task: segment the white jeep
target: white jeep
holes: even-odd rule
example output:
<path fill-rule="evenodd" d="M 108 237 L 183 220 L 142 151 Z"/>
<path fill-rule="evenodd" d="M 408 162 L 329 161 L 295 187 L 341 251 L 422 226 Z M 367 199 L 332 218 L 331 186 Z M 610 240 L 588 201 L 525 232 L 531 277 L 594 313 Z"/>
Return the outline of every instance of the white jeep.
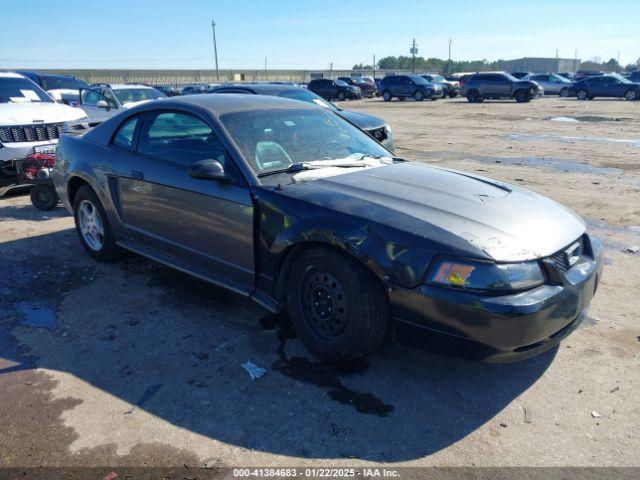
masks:
<path fill-rule="evenodd" d="M 65 122 L 80 120 L 86 117 L 86 113 L 81 109 L 57 103 L 43 90 L 33 82 L 20 74 L 0 72 L 0 196 L 6 192 L 15 182 L 17 174 L 16 162 L 34 154 L 54 154 Z"/>

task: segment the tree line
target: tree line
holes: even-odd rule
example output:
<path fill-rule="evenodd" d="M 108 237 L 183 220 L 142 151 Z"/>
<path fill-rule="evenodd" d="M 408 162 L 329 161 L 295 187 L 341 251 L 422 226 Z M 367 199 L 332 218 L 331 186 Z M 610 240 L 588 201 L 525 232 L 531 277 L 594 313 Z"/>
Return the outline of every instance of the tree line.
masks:
<path fill-rule="evenodd" d="M 447 74 L 458 72 L 497 70 L 499 69 L 500 60 L 496 61 L 489 61 L 485 59 L 468 61 L 460 61 L 432 58 L 415 57 L 415 71 L 435 71 Z M 605 62 L 601 62 L 598 58 L 581 62 L 580 69 L 585 70 L 599 70 L 611 72 L 631 71 L 640 69 L 640 57 L 635 64 L 629 64 L 625 66 L 620 65 L 616 59 L 612 58 Z M 412 70 L 412 56 L 389 56 L 380 59 L 376 64 L 376 68 L 386 70 Z M 353 70 L 373 70 L 372 65 L 357 64 L 353 66 Z"/>

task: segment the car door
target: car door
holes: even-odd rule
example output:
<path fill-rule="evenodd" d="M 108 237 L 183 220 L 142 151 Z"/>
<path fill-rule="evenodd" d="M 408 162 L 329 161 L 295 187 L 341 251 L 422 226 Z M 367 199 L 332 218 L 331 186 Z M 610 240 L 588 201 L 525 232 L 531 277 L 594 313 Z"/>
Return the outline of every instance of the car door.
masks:
<path fill-rule="evenodd" d="M 410 81 L 409 77 L 405 76 L 400 76 L 396 79 L 399 80 L 395 83 L 397 90 L 399 96 L 407 96 L 410 88 Z"/>
<path fill-rule="evenodd" d="M 586 80 L 586 85 L 588 86 L 587 90 L 590 96 L 607 96 L 606 89 L 603 84 L 603 77 L 594 77 Z"/>
<path fill-rule="evenodd" d="M 504 97 L 508 97 L 513 94 L 512 89 L 512 82 L 504 75 L 497 74 L 499 75 L 493 75 L 494 78 L 493 87 L 498 95 Z"/>
<path fill-rule="evenodd" d="M 326 98 L 330 100 L 338 97 L 338 90 L 339 90 L 338 86 L 335 81 L 331 80 L 327 80 L 326 83 Z"/>
<path fill-rule="evenodd" d="M 625 94 L 626 88 L 625 90 L 626 85 L 618 79 L 614 77 L 604 77 L 603 85 L 606 92 L 606 96 L 613 97 L 621 97 Z"/>
<path fill-rule="evenodd" d="M 118 202 L 121 217 L 136 247 L 152 256 L 243 293 L 250 293 L 254 282 L 253 232 L 253 206 L 250 193 L 218 133 L 203 119 L 188 112 L 173 110 L 156 110 L 147 114 L 138 134 L 136 152 L 130 156 L 130 171 L 122 173 L 118 180 Z M 189 169 L 196 162 L 209 159 L 219 160 L 231 182 L 197 179 L 190 176 Z"/>
<path fill-rule="evenodd" d="M 557 93 L 555 89 L 555 84 L 552 77 L 548 75 L 535 75 L 530 77 L 531 80 L 534 81 L 543 87 L 546 94 Z"/>

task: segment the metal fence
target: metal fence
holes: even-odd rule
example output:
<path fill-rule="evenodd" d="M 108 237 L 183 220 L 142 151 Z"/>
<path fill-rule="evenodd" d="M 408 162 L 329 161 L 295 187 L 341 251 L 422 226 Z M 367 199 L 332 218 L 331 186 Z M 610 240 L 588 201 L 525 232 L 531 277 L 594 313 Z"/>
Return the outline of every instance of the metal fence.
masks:
<path fill-rule="evenodd" d="M 107 69 L 34 69 L 32 71 L 72 75 L 82 79 L 89 83 L 141 83 L 179 87 L 195 84 L 212 84 L 229 82 L 272 81 L 281 81 L 301 83 L 306 83 L 315 78 L 336 78 L 340 76 L 374 76 L 374 71 L 370 69 L 361 71 L 357 70 L 264 70 L 230 69 L 219 70 L 218 74 L 213 70 L 129 70 Z M 390 74 L 409 74 L 412 72 L 396 70 L 392 71 L 375 69 L 375 76 L 380 78 Z"/>

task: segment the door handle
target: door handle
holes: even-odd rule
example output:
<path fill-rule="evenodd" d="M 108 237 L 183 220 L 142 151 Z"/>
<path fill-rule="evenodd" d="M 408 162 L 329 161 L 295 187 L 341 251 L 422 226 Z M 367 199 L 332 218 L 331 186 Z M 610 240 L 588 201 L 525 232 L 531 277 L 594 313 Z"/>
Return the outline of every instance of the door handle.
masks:
<path fill-rule="evenodd" d="M 143 180 L 144 176 L 143 172 L 132 170 L 131 173 L 131 177 L 135 180 Z"/>

